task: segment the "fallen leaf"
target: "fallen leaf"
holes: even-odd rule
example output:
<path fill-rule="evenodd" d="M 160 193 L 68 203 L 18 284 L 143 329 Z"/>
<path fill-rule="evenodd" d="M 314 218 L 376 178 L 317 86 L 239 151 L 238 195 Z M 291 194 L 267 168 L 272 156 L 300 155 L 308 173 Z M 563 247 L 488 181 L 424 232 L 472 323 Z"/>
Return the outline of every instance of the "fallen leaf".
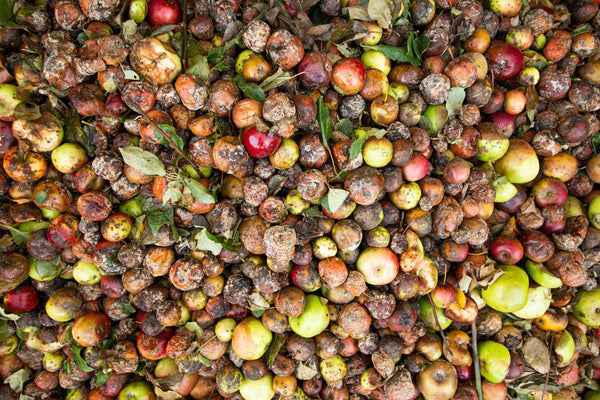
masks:
<path fill-rule="evenodd" d="M 531 337 L 525 341 L 521 349 L 524 359 L 529 366 L 541 374 L 546 374 L 550 369 L 551 364 L 550 353 L 546 344 L 536 337 Z"/>

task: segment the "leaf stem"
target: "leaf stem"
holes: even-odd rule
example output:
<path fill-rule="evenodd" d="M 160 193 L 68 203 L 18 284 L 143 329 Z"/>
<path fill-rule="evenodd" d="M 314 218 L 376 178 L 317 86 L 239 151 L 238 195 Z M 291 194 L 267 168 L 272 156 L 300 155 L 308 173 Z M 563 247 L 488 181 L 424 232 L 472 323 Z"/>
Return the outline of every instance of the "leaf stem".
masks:
<path fill-rule="evenodd" d="M 483 399 L 482 388 L 481 376 L 479 358 L 478 350 L 477 337 L 477 328 L 476 323 L 474 320 L 471 324 L 472 336 L 473 360 L 475 375 L 475 381 L 477 393 L 479 399 Z"/>

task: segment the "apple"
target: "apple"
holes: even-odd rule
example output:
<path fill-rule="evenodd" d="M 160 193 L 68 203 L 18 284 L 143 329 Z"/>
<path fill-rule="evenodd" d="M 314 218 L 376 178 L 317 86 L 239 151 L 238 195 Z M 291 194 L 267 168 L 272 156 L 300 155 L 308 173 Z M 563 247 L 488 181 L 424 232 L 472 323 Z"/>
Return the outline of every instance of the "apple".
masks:
<path fill-rule="evenodd" d="M 506 176 L 509 182 L 516 184 L 522 184 L 530 182 L 537 176 L 540 169 L 540 165 L 539 160 L 535 151 L 531 145 L 522 139 L 510 139 L 509 149 L 502 158 L 495 163 L 495 170 L 499 175 Z"/>
<path fill-rule="evenodd" d="M 156 400 L 156 398 L 153 387 L 149 382 L 145 381 L 137 381 L 128 384 L 121 390 L 118 396 L 117 400 Z"/>
<path fill-rule="evenodd" d="M 254 158 L 262 158 L 270 156 L 279 146 L 282 140 L 281 136 L 275 133 L 259 131 L 253 126 L 245 131 L 242 136 L 242 141 L 250 156 Z"/>
<path fill-rule="evenodd" d="M 176 360 L 166 357 L 158 361 L 154 370 L 154 376 L 157 378 L 164 378 L 174 376 L 172 377 L 178 376 L 179 381 L 170 385 L 170 389 L 177 392 L 182 396 L 186 396 L 189 395 L 193 388 L 199 380 L 199 374 L 189 374 L 181 375 L 178 370 Z"/>
<path fill-rule="evenodd" d="M 407 164 L 401 167 L 403 179 L 410 182 L 415 182 L 425 177 L 429 169 L 429 163 L 426 157 L 422 153 L 414 152 Z"/>
<path fill-rule="evenodd" d="M 61 288 L 52 293 L 46 303 L 45 309 L 49 317 L 53 320 L 59 322 L 66 322 L 72 319 L 83 304 L 83 300 L 81 294 L 73 288 Z"/>
<path fill-rule="evenodd" d="M 529 279 L 527 273 L 519 267 L 515 265 L 501 265 L 497 267 L 505 272 L 499 278 L 486 289 L 483 289 L 481 293 L 483 299 L 487 305 L 496 310 L 502 312 L 513 312 L 521 309 L 527 304 L 529 287 Z"/>
<path fill-rule="evenodd" d="M 112 330 L 112 324 L 110 318 L 105 314 L 97 312 L 90 312 L 76 319 L 72 327 L 72 331 L 73 339 L 80 345 L 84 347 L 93 347 L 98 345 L 109 337 Z"/>
<path fill-rule="evenodd" d="M 129 5 L 129 18 L 134 20 L 138 24 L 142 22 L 146 18 L 148 11 L 148 5 L 146 0 L 132 0 Z"/>
<path fill-rule="evenodd" d="M 499 383 L 504 380 L 509 371 L 511 358 L 509 350 L 503 345 L 492 340 L 483 342 L 478 345 L 478 349 L 481 375 L 486 379 L 492 383 Z"/>
<path fill-rule="evenodd" d="M 576 297 L 578 301 L 573 308 L 573 315 L 581 322 L 587 326 L 594 328 L 600 328 L 600 288 L 597 288 L 590 291 L 585 291 L 581 290 L 577 292 Z"/>
<path fill-rule="evenodd" d="M 518 190 L 516 186 L 512 183 L 504 175 L 494 180 L 491 184 L 495 191 L 495 197 L 494 202 L 499 203 L 504 203 L 510 200 L 518 194 Z"/>
<path fill-rule="evenodd" d="M 541 286 L 549 289 L 562 287 L 563 283 L 561 279 L 557 276 L 548 271 L 542 263 L 537 263 L 529 259 L 525 260 L 525 269 L 532 280 Z"/>
<path fill-rule="evenodd" d="M 571 361 L 575 353 L 575 342 L 569 331 L 565 330 L 556 335 L 554 345 L 554 351 L 556 355 L 557 359 L 561 364 L 565 364 Z"/>
<path fill-rule="evenodd" d="M 523 256 L 523 247 L 519 240 L 513 237 L 501 236 L 497 236 L 491 244 L 489 251 L 491 256 L 502 264 L 515 264 L 519 262 Z"/>
<path fill-rule="evenodd" d="M 433 313 L 432 311 L 432 307 L 427 297 L 422 296 L 419 301 L 420 308 L 419 319 L 429 328 L 435 330 L 439 330 Z M 435 307 L 435 312 L 440 326 L 443 331 L 452 324 L 452 320 L 444 316 L 444 309 Z"/>
<path fill-rule="evenodd" d="M 72 143 L 64 143 L 53 149 L 51 155 L 52 165 L 60 172 L 64 174 L 71 174 L 75 172 L 80 168 L 88 161 L 88 157 L 86 151 L 79 145 Z"/>
<path fill-rule="evenodd" d="M 507 397 L 507 387 L 506 380 L 498 383 L 492 383 L 485 380 L 482 384 L 482 388 L 483 400 L 505 400 Z"/>
<path fill-rule="evenodd" d="M 499 111 L 491 114 L 490 118 L 492 122 L 500 131 L 500 135 L 505 138 L 511 137 L 514 132 L 515 128 L 515 117 L 503 111 Z"/>
<path fill-rule="evenodd" d="M 390 197 L 395 206 L 403 210 L 410 210 L 415 208 L 418 204 L 422 194 L 419 184 L 416 182 L 403 182 L 399 189 L 391 193 Z"/>
<path fill-rule="evenodd" d="M 567 187 L 565 183 L 555 178 L 545 177 L 535 183 L 531 192 L 537 205 L 540 207 L 553 206 L 562 206 L 567 201 L 568 195 Z"/>
<path fill-rule="evenodd" d="M 362 251 L 358 258 L 356 264 L 358 272 L 359 271 L 364 275 L 366 283 L 373 285 L 385 285 L 391 283 L 399 272 L 399 261 L 397 255 L 388 247 L 381 248 L 369 247 Z"/>
<path fill-rule="evenodd" d="M 330 322 L 329 311 L 326 304 L 323 304 L 320 297 L 316 295 L 306 295 L 306 303 L 303 312 L 297 317 L 288 317 L 289 323 L 292 330 L 301 337 L 311 338 L 317 335 L 327 328 Z"/>
<path fill-rule="evenodd" d="M 361 60 L 367 69 L 372 68 L 377 69 L 384 73 L 387 76 L 391 70 L 391 60 L 384 55 L 381 51 L 375 50 L 365 50 L 361 56 Z"/>
<path fill-rule="evenodd" d="M 132 67 L 138 74 L 143 75 L 145 80 L 154 85 L 160 86 L 174 81 L 181 71 L 182 67 L 181 60 L 174 49 L 169 45 L 161 41 L 154 37 L 147 37 L 135 42 L 131 48 L 129 55 L 129 60 Z M 133 99 L 123 98 L 126 102 Z"/>
<path fill-rule="evenodd" d="M 448 118 L 448 112 L 444 103 L 439 105 L 428 105 L 419 121 L 419 126 L 423 129 L 430 132 L 435 134 L 439 133 L 445 124 Z"/>
<path fill-rule="evenodd" d="M 424 368 L 417 376 L 417 384 L 418 388 L 425 398 L 429 400 L 448 400 L 452 398 L 456 392 L 458 384 L 458 379 L 456 371 L 453 365 L 446 361 L 442 360 L 437 360 Z"/>
<path fill-rule="evenodd" d="M 519 318 L 526 319 L 533 319 L 542 316 L 548 309 L 552 301 L 551 289 L 539 286 L 534 288 L 530 288 L 528 292 L 528 297 L 527 304 L 519 310 L 513 312 L 513 314 Z"/>
<path fill-rule="evenodd" d="M 16 108 L 22 101 L 17 98 L 16 92 L 17 86 L 10 84 L 0 84 L 0 120 L 7 121 L 11 121 L 13 120 L 12 116 Z"/>
<path fill-rule="evenodd" d="M 11 313 L 24 313 L 35 309 L 39 302 L 38 292 L 30 285 L 22 285 L 8 292 L 4 295 L 4 305 L 7 311 Z"/>
<path fill-rule="evenodd" d="M 172 25 L 176 25 L 180 23 L 182 19 L 182 11 L 177 0 L 148 0 L 148 19 L 151 24 L 155 26 Z"/>
<path fill-rule="evenodd" d="M 267 349 L 272 339 L 272 335 L 270 331 L 264 327 L 261 321 L 253 317 L 248 317 L 239 323 L 234 330 L 231 345 L 232 345 L 232 349 L 242 360 L 256 360 L 263 356 Z"/>
<path fill-rule="evenodd" d="M 596 229 L 600 229 L 600 196 L 597 196 L 593 198 L 593 200 L 589 203 L 588 210 L 588 217 L 590 222 Z"/>
<path fill-rule="evenodd" d="M 486 129 L 481 132 L 481 138 L 478 140 L 477 145 L 479 150 L 476 156 L 477 159 L 484 162 L 493 162 L 499 160 L 508 151 L 509 145 L 509 139 L 506 137 L 502 137 L 497 131 L 490 129 Z"/>
<path fill-rule="evenodd" d="M 456 288 L 453 286 L 448 284 L 446 285 L 439 285 L 435 287 L 431 293 L 431 296 L 435 307 L 444 309 L 449 307 L 452 303 L 456 301 Z"/>
<path fill-rule="evenodd" d="M 136 344 L 139 353 L 144 357 L 150 360 L 158 360 L 166 356 L 168 343 L 173 335 L 173 332 L 172 328 L 164 328 L 158 335 L 154 336 L 148 335 L 141 331 L 138 335 Z"/>
<path fill-rule="evenodd" d="M 252 380 L 244 378 L 240 386 L 239 392 L 242 398 L 246 400 L 270 400 L 276 395 L 272 388 L 273 377 L 272 373 L 268 372 L 265 376 L 260 379 L 256 380 Z"/>
<path fill-rule="evenodd" d="M 568 196 L 565 202 L 562 207 L 564 211 L 565 218 L 568 218 L 576 216 L 585 215 L 585 212 L 582 204 L 580 200 L 573 196 Z"/>

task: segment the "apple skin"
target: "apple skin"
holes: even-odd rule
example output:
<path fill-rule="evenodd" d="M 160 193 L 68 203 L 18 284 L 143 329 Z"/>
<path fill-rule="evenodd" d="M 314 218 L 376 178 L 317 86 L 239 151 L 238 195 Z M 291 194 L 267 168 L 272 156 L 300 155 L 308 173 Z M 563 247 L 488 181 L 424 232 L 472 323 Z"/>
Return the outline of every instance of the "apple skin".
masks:
<path fill-rule="evenodd" d="M 498 160 L 505 154 L 509 147 L 509 139 L 500 135 L 499 133 L 491 130 L 487 130 L 481 133 L 481 138 L 478 140 L 477 145 L 479 149 L 476 158 L 481 161 L 486 162 L 493 162 Z"/>
<path fill-rule="evenodd" d="M 565 183 L 557 179 L 548 177 L 545 177 L 534 184 L 531 192 L 537 205 L 542 208 L 548 206 L 562 206 L 567 201 L 568 195 L 567 187 Z"/>
<path fill-rule="evenodd" d="M 539 160 L 535 151 L 531 145 L 522 139 L 510 139 L 509 149 L 502 158 L 495 163 L 495 170 L 500 175 L 506 176 L 509 182 L 516 184 L 524 184 L 530 182 L 538 175 L 540 168 Z"/>
<path fill-rule="evenodd" d="M 399 263 L 397 255 L 390 249 L 386 247 L 382 248 L 369 247 L 361 253 L 357 261 L 357 269 L 364 275 L 366 283 L 373 285 L 385 285 L 391 283 L 397 275 L 399 270 Z"/>
<path fill-rule="evenodd" d="M 525 262 L 525 268 L 527 272 L 531 279 L 541 286 L 549 289 L 562 287 L 563 283 L 561 279 L 557 276 L 548 271 L 542 263 L 536 263 L 528 258 Z"/>
<path fill-rule="evenodd" d="M 269 372 L 262 378 L 257 380 L 243 379 L 240 387 L 239 392 L 241 396 L 244 400 L 270 400 L 276 395 L 272 388 L 273 375 Z"/>
<path fill-rule="evenodd" d="M 435 287 L 431 293 L 431 296 L 435 307 L 446 309 L 456 300 L 456 288 L 448 284 L 446 285 L 439 285 Z"/>
<path fill-rule="evenodd" d="M 458 379 L 456 371 L 453 365 L 444 360 L 436 360 L 419 373 L 417 377 L 417 385 L 424 397 L 430 400 L 450 400 L 454 395 L 458 385 Z"/>
<path fill-rule="evenodd" d="M 329 311 L 326 305 L 322 303 L 320 297 L 316 295 L 306 295 L 306 303 L 303 312 L 297 317 L 288 317 L 290 326 L 293 331 L 300 336 L 307 338 L 311 338 L 317 335 L 327 328 L 330 322 L 329 315 Z"/>
<path fill-rule="evenodd" d="M 271 134 L 268 132 L 258 131 L 255 127 L 251 127 L 242 134 L 242 141 L 249 154 L 254 158 L 262 158 L 270 156 L 278 148 L 281 143 L 282 139 L 278 134 Z"/>
<path fill-rule="evenodd" d="M 576 297 L 579 301 L 573 308 L 573 315 L 582 323 L 589 327 L 596 328 L 600 328 L 600 288 L 597 288 L 590 291 L 585 291 L 581 290 L 577 292 Z"/>
<path fill-rule="evenodd" d="M 499 262 L 505 264 L 517 264 L 523 256 L 523 247 L 519 240 L 515 238 L 511 238 L 504 236 L 497 236 L 490 246 L 490 255 Z"/>
<path fill-rule="evenodd" d="M 419 301 L 420 308 L 419 319 L 420 320 L 425 323 L 428 328 L 438 331 L 438 327 L 433 314 L 431 305 L 427 297 L 423 296 Z M 439 324 L 442 329 L 443 330 L 447 328 L 452 324 L 452 320 L 444 316 L 444 309 L 436 307 L 435 310 Z"/>
<path fill-rule="evenodd" d="M 119 394 L 118 400 L 157 400 L 154 392 L 153 387 L 149 382 L 145 381 L 139 381 L 130 383 L 123 388 Z"/>
<path fill-rule="evenodd" d="M 479 344 L 478 347 L 479 357 L 480 361 L 481 375 L 491 383 L 499 383 L 504 380 L 509 371 L 510 365 L 510 351 L 503 345 L 494 341 L 486 341 Z"/>
<path fill-rule="evenodd" d="M 161 26 L 169 24 L 171 25 L 175 25 L 180 23 L 182 19 L 182 11 L 177 1 L 173 0 L 148 0 L 148 19 L 151 24 L 155 26 Z"/>
<path fill-rule="evenodd" d="M 499 268 L 505 271 L 495 282 L 486 289 L 482 290 L 482 297 L 486 304 L 497 311 L 504 312 L 513 312 L 521 309 L 527 304 L 529 285 L 529 278 L 526 272 L 516 265 L 500 265 Z"/>
<path fill-rule="evenodd" d="M 429 169 L 429 163 L 427 159 L 423 154 L 419 153 L 414 153 L 408 162 L 405 166 L 401 167 L 402 173 L 404 180 L 411 182 L 415 182 L 425 177 Z"/>
<path fill-rule="evenodd" d="M 37 291 L 31 285 L 23 285 L 12 290 L 4 295 L 4 305 L 7 310 L 12 313 L 24 313 L 33 310 L 39 303 L 39 299 Z"/>
<path fill-rule="evenodd" d="M 231 344 L 233 350 L 241 359 L 248 360 L 256 360 L 263 356 L 267 349 L 272 339 L 272 334 L 269 330 L 265 328 L 261 321 L 253 317 L 248 317 L 241 322 L 235 327 Z"/>
<path fill-rule="evenodd" d="M 548 309 L 552 301 L 552 298 L 550 289 L 540 286 L 534 288 L 530 288 L 528 292 L 528 300 L 526 305 L 521 309 L 513 312 L 514 315 L 523 319 L 533 319 L 542 316 Z"/>
<path fill-rule="evenodd" d="M 589 205 L 588 210 L 588 217 L 590 222 L 595 228 L 600 229 L 600 196 L 595 196 L 592 200 Z"/>

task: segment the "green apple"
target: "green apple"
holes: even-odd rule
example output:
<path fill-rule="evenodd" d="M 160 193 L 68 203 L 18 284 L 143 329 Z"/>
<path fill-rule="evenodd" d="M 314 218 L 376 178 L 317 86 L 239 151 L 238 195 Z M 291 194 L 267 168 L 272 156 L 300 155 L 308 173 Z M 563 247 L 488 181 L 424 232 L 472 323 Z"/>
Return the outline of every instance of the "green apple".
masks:
<path fill-rule="evenodd" d="M 265 328 L 261 321 L 253 317 L 248 317 L 239 323 L 234 330 L 231 345 L 234 352 L 243 360 L 256 360 L 263 356 L 272 340 L 272 334 L 269 330 Z"/>
<path fill-rule="evenodd" d="M 153 387 L 149 382 L 145 381 L 136 381 L 128 384 L 120 391 L 118 396 L 118 400 L 155 400 L 156 398 Z"/>
<path fill-rule="evenodd" d="M 533 180 L 538 174 L 540 167 L 539 160 L 535 151 L 531 145 L 522 139 L 511 139 L 508 150 L 495 164 L 495 169 L 497 174 L 504 176 L 513 184 L 524 184 Z"/>
<path fill-rule="evenodd" d="M 568 196 L 566 201 L 562 206 L 565 214 L 565 218 L 569 218 L 574 216 L 585 215 L 585 212 L 583 206 L 580 201 L 576 197 L 572 196 Z"/>
<path fill-rule="evenodd" d="M 586 392 L 583 398 L 585 400 L 600 400 L 600 391 L 590 391 Z"/>
<path fill-rule="evenodd" d="M 540 317 L 547 311 L 552 301 L 551 289 L 539 286 L 534 288 L 530 288 L 528 292 L 528 297 L 527 304 L 519 310 L 513 312 L 513 314 L 519 318 L 526 319 L 531 319 Z"/>
<path fill-rule="evenodd" d="M 503 138 L 499 133 L 492 130 L 486 130 L 481 133 L 481 138 L 478 140 L 477 145 L 479 150 L 476 156 L 477 159 L 484 162 L 493 162 L 503 157 L 508 150 L 510 142 L 508 138 Z"/>
<path fill-rule="evenodd" d="M 60 274 L 61 270 L 61 264 L 59 259 L 57 263 L 53 263 L 55 259 L 48 261 L 40 260 L 35 258 L 31 256 L 28 256 L 30 263 L 29 277 L 37 281 L 49 281 L 55 278 Z M 42 272 L 44 276 L 41 276 L 38 271 Z"/>
<path fill-rule="evenodd" d="M 232 340 L 234 331 L 236 326 L 236 321 L 231 318 L 226 318 L 219 320 L 215 326 L 215 334 L 220 341 L 227 342 Z"/>
<path fill-rule="evenodd" d="M 527 304 L 529 287 L 529 279 L 527 273 L 522 269 L 515 265 L 500 265 L 499 268 L 505 272 L 491 285 L 486 289 L 482 290 L 482 297 L 488 306 L 500 312 L 513 312 L 521 309 Z"/>
<path fill-rule="evenodd" d="M 88 157 L 86 151 L 79 145 L 72 143 L 63 143 L 52 150 L 51 159 L 54 166 L 59 172 L 66 174 L 71 174 L 75 172 L 88 161 Z"/>
<path fill-rule="evenodd" d="M 537 263 L 529 259 L 527 259 L 525 263 L 525 268 L 531 279 L 541 286 L 549 289 L 562 287 L 563 284 L 561 279 L 555 275 L 548 271 L 542 263 Z"/>
<path fill-rule="evenodd" d="M 272 399 L 276 395 L 272 388 L 273 375 L 270 372 L 262 378 L 257 380 L 243 379 L 239 389 L 239 392 L 242 398 L 246 400 L 268 400 Z"/>
<path fill-rule="evenodd" d="M 101 274 L 99 270 L 94 263 L 87 263 L 83 261 L 79 260 L 73 267 L 73 277 L 79 284 L 86 285 L 93 285 L 101 281 Z"/>
<path fill-rule="evenodd" d="M 590 291 L 585 291 L 581 290 L 577 292 L 576 297 L 578 301 L 573 308 L 573 315 L 581 322 L 587 326 L 595 328 L 600 328 L 600 288 L 597 288 Z"/>
<path fill-rule="evenodd" d="M 361 60 L 365 66 L 365 68 L 371 68 L 378 69 L 386 75 L 388 75 L 391 70 L 391 63 L 390 59 L 385 56 L 381 51 L 375 50 L 368 50 L 363 52 L 361 56 Z"/>
<path fill-rule="evenodd" d="M 590 203 L 588 209 L 588 217 L 590 222 L 595 228 L 600 229 L 600 196 L 597 196 L 593 198 L 593 199 Z"/>
<path fill-rule="evenodd" d="M 569 362 L 573 357 L 575 353 L 575 343 L 573 338 L 570 333 L 566 329 L 556 335 L 554 346 L 554 351 L 556 355 L 559 362 L 564 364 Z"/>
<path fill-rule="evenodd" d="M 320 363 L 320 368 L 321 374 L 323 378 L 327 383 L 331 383 L 339 381 L 344 378 L 347 372 L 347 368 L 344 360 L 341 356 L 337 355 L 326 359 L 323 359 Z"/>
<path fill-rule="evenodd" d="M 316 295 L 307 295 L 304 309 L 301 315 L 297 317 L 288 317 L 290 326 L 293 331 L 300 336 L 307 338 L 311 338 L 317 335 L 327 328 L 330 322 L 328 309 L 326 305 L 321 302 L 321 298 Z"/>
<path fill-rule="evenodd" d="M 0 84 L 0 119 L 7 120 L 12 120 L 12 116 L 18 104 L 21 103 L 21 100 L 17 99 L 16 92 L 17 86 L 10 84 Z"/>
<path fill-rule="evenodd" d="M 19 223 L 18 229 L 23 232 L 29 232 L 31 233 L 36 232 L 43 229 L 47 229 L 49 225 L 50 224 L 44 221 L 27 221 L 20 224 Z"/>
<path fill-rule="evenodd" d="M 427 297 L 424 296 L 419 299 L 420 310 L 419 319 L 424 322 L 427 327 L 434 330 L 438 330 L 434 315 L 432 311 L 432 307 Z M 435 306 L 435 311 L 440 327 L 444 330 L 450 326 L 452 322 L 452 320 L 444 316 L 444 309 Z"/>
<path fill-rule="evenodd" d="M 494 202 L 500 203 L 505 202 L 511 199 L 518 193 L 518 189 L 515 185 L 508 181 L 506 177 L 501 177 L 494 180 L 491 185 L 495 191 L 495 197 Z"/>
<path fill-rule="evenodd" d="M 120 204 L 119 209 L 120 212 L 134 218 L 141 216 L 143 213 L 142 201 L 138 198 L 134 198 Z"/>
<path fill-rule="evenodd" d="M 509 371 L 511 361 L 510 352 L 504 345 L 494 341 L 486 341 L 479 344 L 478 347 L 479 358 L 480 362 L 481 374 L 484 378 L 493 383 L 499 383 L 504 380 Z"/>
<path fill-rule="evenodd" d="M 445 124 L 448 118 L 448 114 L 445 103 L 438 105 L 428 105 L 423 115 L 423 116 L 427 118 L 422 118 L 419 122 L 419 126 L 429 132 L 435 134 L 439 133 Z"/>

